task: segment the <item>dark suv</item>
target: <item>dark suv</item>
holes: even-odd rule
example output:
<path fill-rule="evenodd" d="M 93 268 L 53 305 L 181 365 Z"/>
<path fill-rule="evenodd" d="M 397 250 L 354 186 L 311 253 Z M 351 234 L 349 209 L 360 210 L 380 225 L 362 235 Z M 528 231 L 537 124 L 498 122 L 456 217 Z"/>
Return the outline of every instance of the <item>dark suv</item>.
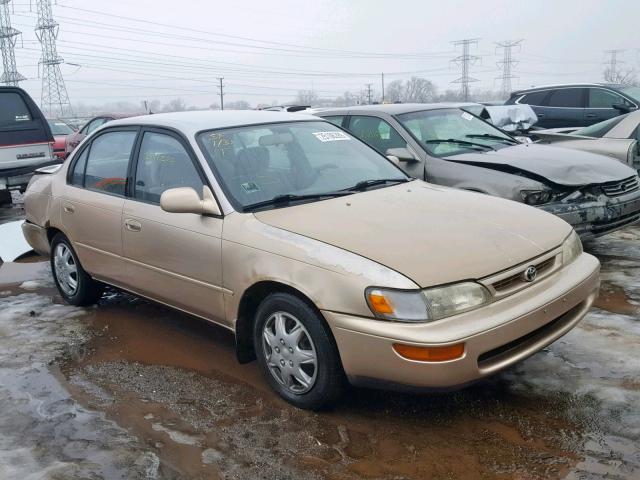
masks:
<path fill-rule="evenodd" d="M 506 104 L 527 104 L 531 106 L 539 118 L 536 127 L 547 128 L 572 127 L 587 126 L 637 109 L 640 105 L 640 87 L 627 87 L 618 85 L 596 84 L 572 84 L 540 87 L 513 92 Z"/>
<path fill-rule="evenodd" d="M 0 87 L 0 204 L 11 202 L 10 190 L 25 190 L 34 171 L 38 168 L 62 162 L 52 156 L 52 151 L 53 138 L 49 125 L 39 108 L 25 91 L 16 87 Z"/>

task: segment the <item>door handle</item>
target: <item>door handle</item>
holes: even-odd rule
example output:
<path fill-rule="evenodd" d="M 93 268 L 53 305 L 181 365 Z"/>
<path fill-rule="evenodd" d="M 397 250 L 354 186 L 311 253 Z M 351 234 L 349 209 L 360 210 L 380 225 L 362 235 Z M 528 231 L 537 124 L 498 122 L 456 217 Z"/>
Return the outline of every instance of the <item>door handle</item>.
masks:
<path fill-rule="evenodd" d="M 134 232 L 140 232 L 142 229 L 142 225 L 138 222 L 134 220 L 128 219 L 124 222 L 127 230 Z"/>
<path fill-rule="evenodd" d="M 63 208 L 65 213 L 67 213 L 71 214 L 75 212 L 75 207 L 72 206 L 74 205 L 66 204 L 65 204 Z"/>
<path fill-rule="evenodd" d="M 535 114 L 539 117 L 543 117 L 546 115 L 543 113 L 537 113 Z"/>
<path fill-rule="evenodd" d="M 593 118 L 597 116 L 596 114 L 591 113 L 587 113 L 586 116 L 588 118 Z"/>

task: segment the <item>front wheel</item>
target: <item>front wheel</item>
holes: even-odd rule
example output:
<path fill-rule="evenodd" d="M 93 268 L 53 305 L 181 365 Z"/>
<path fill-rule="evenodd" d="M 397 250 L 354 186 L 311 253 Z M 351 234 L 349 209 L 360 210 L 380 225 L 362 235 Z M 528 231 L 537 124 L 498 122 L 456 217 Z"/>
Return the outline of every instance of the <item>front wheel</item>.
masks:
<path fill-rule="evenodd" d="M 53 239 L 51 245 L 51 267 L 55 283 L 62 297 L 67 303 L 78 306 L 84 306 L 93 304 L 97 302 L 101 296 L 104 289 L 104 285 L 92 279 L 85 271 L 80 263 L 76 254 L 71 245 L 70 241 L 62 234 L 57 234 Z"/>
<path fill-rule="evenodd" d="M 254 346 L 259 363 L 270 385 L 279 395 L 290 403 L 300 408 L 317 410 L 331 406 L 340 398 L 345 382 L 337 348 L 323 320 L 313 308 L 299 298 L 286 293 L 276 293 L 268 296 L 259 306 L 254 327 Z"/>

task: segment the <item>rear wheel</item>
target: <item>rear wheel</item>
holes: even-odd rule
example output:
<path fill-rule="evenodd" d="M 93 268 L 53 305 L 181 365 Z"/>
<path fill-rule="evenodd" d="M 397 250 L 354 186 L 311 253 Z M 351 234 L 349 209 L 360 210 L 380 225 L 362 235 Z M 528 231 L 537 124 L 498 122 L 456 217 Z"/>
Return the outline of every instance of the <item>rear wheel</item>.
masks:
<path fill-rule="evenodd" d="M 268 296 L 259 306 L 254 327 L 254 345 L 258 360 L 269 384 L 280 396 L 295 406 L 306 409 L 316 410 L 332 406 L 341 396 L 345 382 L 337 348 L 323 320 L 313 308 L 297 297 L 286 293 L 276 293 Z"/>
<path fill-rule="evenodd" d="M 94 280 L 84 271 L 70 242 L 64 234 L 57 234 L 53 239 L 51 245 L 51 266 L 54 279 L 59 292 L 65 301 L 73 305 L 82 306 L 94 304 L 98 301 L 101 296 L 104 289 L 104 285 Z"/>

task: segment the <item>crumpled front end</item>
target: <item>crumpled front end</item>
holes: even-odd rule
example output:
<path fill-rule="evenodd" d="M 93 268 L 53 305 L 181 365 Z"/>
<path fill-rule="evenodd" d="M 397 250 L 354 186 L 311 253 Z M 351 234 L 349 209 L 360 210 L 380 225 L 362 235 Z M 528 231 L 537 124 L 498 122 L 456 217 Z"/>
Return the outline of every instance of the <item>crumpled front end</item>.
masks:
<path fill-rule="evenodd" d="M 558 201 L 538 206 L 543 210 L 556 215 L 572 225 L 583 241 L 584 240 L 606 234 L 639 221 L 640 217 L 640 179 L 636 176 L 617 182 L 613 182 L 600 185 L 592 185 L 578 188 Z"/>

